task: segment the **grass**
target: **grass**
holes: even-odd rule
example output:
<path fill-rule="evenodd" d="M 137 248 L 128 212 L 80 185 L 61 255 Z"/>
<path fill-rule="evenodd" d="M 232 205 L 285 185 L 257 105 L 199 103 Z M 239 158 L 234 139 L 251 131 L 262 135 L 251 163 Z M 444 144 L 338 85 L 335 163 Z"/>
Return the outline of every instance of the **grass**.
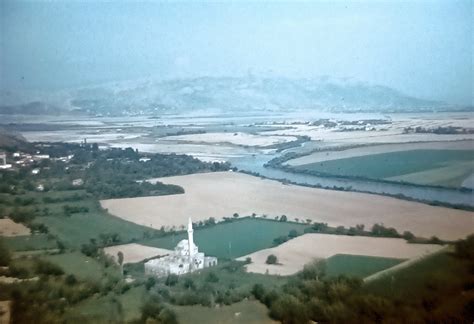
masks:
<path fill-rule="evenodd" d="M 331 257 L 326 260 L 326 268 L 328 276 L 348 275 L 363 278 L 401 263 L 403 260 L 391 258 L 376 257 L 368 256 L 352 255 L 338 254 Z"/>
<path fill-rule="evenodd" d="M 64 317 L 67 323 L 128 323 L 141 317 L 141 311 L 146 295 L 146 289 L 142 286 L 131 288 L 123 294 L 118 295 L 110 294 L 106 296 L 94 297 L 88 299 L 74 306 L 68 310 Z"/>
<path fill-rule="evenodd" d="M 235 258 L 263 249 L 268 248 L 273 246 L 273 240 L 278 237 L 284 235 L 288 235 L 289 231 L 293 229 L 302 234 L 304 230 L 308 225 L 289 222 L 280 222 L 266 219 L 245 217 L 232 222 L 220 223 L 215 226 L 194 230 L 194 240 L 199 249 L 207 255 L 214 256 L 221 258 Z M 179 233 L 179 234 L 143 241 L 142 244 L 157 247 L 169 249 L 173 249 L 181 239 L 187 239 L 187 233 Z"/>
<path fill-rule="evenodd" d="M 474 152 L 466 150 L 409 150 L 411 151 L 395 152 L 378 154 L 332 160 L 308 164 L 296 167 L 295 169 L 311 171 L 331 175 L 368 178 L 375 179 L 386 179 L 408 175 L 414 176 L 416 173 L 434 170 L 430 175 L 431 178 L 427 177 L 424 184 L 439 185 L 447 185 L 460 187 L 463 180 L 473 172 L 472 161 L 474 161 Z M 440 177 L 442 179 L 437 180 L 441 171 L 445 175 L 448 168 L 456 169 L 451 178 Z M 458 169 L 462 166 L 462 172 Z M 434 171 L 440 168 L 439 172 Z M 405 180 L 409 181 L 409 177 Z"/>
<path fill-rule="evenodd" d="M 275 323 L 267 315 L 268 311 L 265 306 L 256 301 L 247 300 L 227 306 L 223 306 L 218 308 L 214 308 L 199 306 L 172 306 L 172 310 L 176 311 L 179 323 L 230 323 Z"/>
<path fill-rule="evenodd" d="M 68 309 L 66 314 L 64 314 L 65 322 L 70 323 L 123 323 L 122 309 L 121 304 L 115 296 L 111 295 L 89 298 L 82 302 Z"/>
<path fill-rule="evenodd" d="M 49 249 L 53 249 L 57 248 L 57 244 L 55 239 L 48 236 L 44 234 L 39 234 L 37 235 L 33 235 L 10 237 L 4 237 L 3 239 L 5 243 L 10 250 L 15 252 L 20 251 L 27 251 Z"/>
<path fill-rule="evenodd" d="M 137 286 L 139 287 L 134 287 L 129 290 L 125 293 L 117 297 L 117 298 L 120 303 L 122 307 L 123 321 L 128 322 L 141 317 L 141 309 L 144 303 L 146 296 L 146 289 L 142 286 Z"/>

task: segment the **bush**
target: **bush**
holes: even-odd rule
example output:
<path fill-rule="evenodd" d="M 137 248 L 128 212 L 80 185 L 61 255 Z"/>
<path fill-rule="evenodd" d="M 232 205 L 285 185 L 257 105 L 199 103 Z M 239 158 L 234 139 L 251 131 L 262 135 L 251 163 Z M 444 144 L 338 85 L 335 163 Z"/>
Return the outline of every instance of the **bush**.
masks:
<path fill-rule="evenodd" d="M 65 279 L 65 283 L 70 286 L 71 286 L 77 283 L 77 280 L 75 276 L 71 274 L 67 275 Z"/>
<path fill-rule="evenodd" d="M 287 241 L 288 241 L 288 236 L 280 236 L 276 238 L 273 241 L 273 242 L 275 245 L 279 245 Z"/>
<path fill-rule="evenodd" d="M 415 235 L 409 231 L 405 231 L 402 235 L 403 238 L 408 241 L 413 240 L 415 237 Z"/>
<path fill-rule="evenodd" d="M 206 278 L 207 283 L 208 282 L 215 283 L 219 281 L 219 279 L 217 275 L 213 272 L 209 272 Z"/>
<path fill-rule="evenodd" d="M 145 286 L 148 291 L 153 287 L 155 286 L 156 282 L 156 278 L 154 277 L 149 277 L 145 283 Z"/>
<path fill-rule="evenodd" d="M 47 275 L 51 275 L 56 276 L 64 274 L 64 271 L 57 265 L 45 260 L 37 260 L 35 266 L 35 272 L 38 274 Z"/>
<path fill-rule="evenodd" d="M 474 234 L 470 234 L 465 240 L 461 240 L 455 243 L 455 252 L 458 257 L 464 258 L 468 260 L 474 260 Z"/>
<path fill-rule="evenodd" d="M 166 278 L 165 285 L 169 286 L 173 286 L 177 284 L 179 279 L 179 277 L 178 276 L 174 274 L 171 274 Z"/>
<path fill-rule="evenodd" d="M 291 295 L 284 295 L 277 299 L 272 305 L 270 309 L 270 315 L 274 318 L 279 320 L 283 323 L 289 323 L 287 324 L 298 323 L 307 323 L 309 320 L 308 312 L 304 304 L 300 302 L 297 298 Z"/>
<path fill-rule="evenodd" d="M 196 288 L 194 282 L 192 278 L 185 278 L 183 285 L 186 289 L 192 290 L 196 290 L 194 289 Z"/>
<path fill-rule="evenodd" d="M 0 237 L 0 266 L 6 266 L 9 264 L 11 259 L 11 255 L 9 250 L 2 239 Z"/>
<path fill-rule="evenodd" d="M 266 292 L 264 286 L 261 284 L 255 284 L 253 287 L 251 292 L 254 296 L 258 300 L 263 302 Z"/>
<path fill-rule="evenodd" d="M 288 237 L 293 238 L 297 237 L 298 236 L 298 232 L 294 229 L 293 229 L 289 231 Z"/>
<path fill-rule="evenodd" d="M 19 208 L 15 207 L 13 211 L 10 213 L 10 217 L 14 222 L 19 223 L 27 223 L 34 219 L 35 217 L 33 210 L 28 208 Z"/>
<path fill-rule="evenodd" d="M 276 256 L 272 254 L 268 256 L 266 262 L 266 264 L 277 264 L 278 260 Z"/>

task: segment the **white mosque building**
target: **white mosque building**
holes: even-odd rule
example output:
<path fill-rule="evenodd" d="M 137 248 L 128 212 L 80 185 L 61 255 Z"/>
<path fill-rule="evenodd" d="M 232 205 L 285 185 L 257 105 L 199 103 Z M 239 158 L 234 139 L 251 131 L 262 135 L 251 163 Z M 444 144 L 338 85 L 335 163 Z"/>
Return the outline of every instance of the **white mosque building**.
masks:
<path fill-rule="evenodd" d="M 198 251 L 198 247 L 194 244 L 193 237 L 193 230 L 191 218 L 189 218 L 188 227 L 188 239 L 181 240 L 175 248 L 173 252 L 166 256 L 148 261 L 144 264 L 145 270 L 145 274 L 160 277 L 164 277 L 170 274 L 180 275 L 192 272 L 201 269 L 217 265 L 217 258 L 213 257 L 205 256 L 204 253 Z"/>

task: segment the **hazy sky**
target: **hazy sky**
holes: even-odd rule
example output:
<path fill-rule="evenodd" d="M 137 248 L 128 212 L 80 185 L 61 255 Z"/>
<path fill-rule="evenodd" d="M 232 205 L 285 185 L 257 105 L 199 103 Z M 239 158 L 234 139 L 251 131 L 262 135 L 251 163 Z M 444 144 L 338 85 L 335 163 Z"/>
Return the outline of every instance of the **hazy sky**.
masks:
<path fill-rule="evenodd" d="M 266 2 L 156 2 L 140 3 L 128 1 L 102 2 L 26 2 L 1 0 L 0 4 L 1 44 L 1 89 L 54 89 L 102 82 L 146 77 L 165 78 L 197 76 L 244 75 L 248 73 L 296 77 L 308 77 L 325 75 L 351 78 L 390 86 L 412 95 L 463 104 L 472 104 L 474 90 L 473 81 L 473 1 L 365 1 L 283 2 L 272 3 Z"/>

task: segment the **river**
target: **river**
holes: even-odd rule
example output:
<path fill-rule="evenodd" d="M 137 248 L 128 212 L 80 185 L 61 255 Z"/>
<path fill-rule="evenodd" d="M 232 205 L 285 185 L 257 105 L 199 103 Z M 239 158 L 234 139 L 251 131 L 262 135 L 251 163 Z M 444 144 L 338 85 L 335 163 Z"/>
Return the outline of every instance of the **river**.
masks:
<path fill-rule="evenodd" d="M 436 202 L 474 207 L 474 196 L 473 192 L 466 192 L 450 189 L 415 186 L 393 183 L 389 183 L 365 180 L 339 178 L 333 177 L 319 177 L 311 175 L 293 173 L 278 169 L 267 167 L 263 165 L 279 154 L 262 154 L 260 155 L 249 155 L 242 157 L 230 159 L 230 162 L 240 170 L 258 173 L 262 176 L 271 179 L 283 181 L 285 180 L 296 184 L 329 187 L 341 187 L 347 190 L 389 195 L 402 195 L 417 200 Z"/>

